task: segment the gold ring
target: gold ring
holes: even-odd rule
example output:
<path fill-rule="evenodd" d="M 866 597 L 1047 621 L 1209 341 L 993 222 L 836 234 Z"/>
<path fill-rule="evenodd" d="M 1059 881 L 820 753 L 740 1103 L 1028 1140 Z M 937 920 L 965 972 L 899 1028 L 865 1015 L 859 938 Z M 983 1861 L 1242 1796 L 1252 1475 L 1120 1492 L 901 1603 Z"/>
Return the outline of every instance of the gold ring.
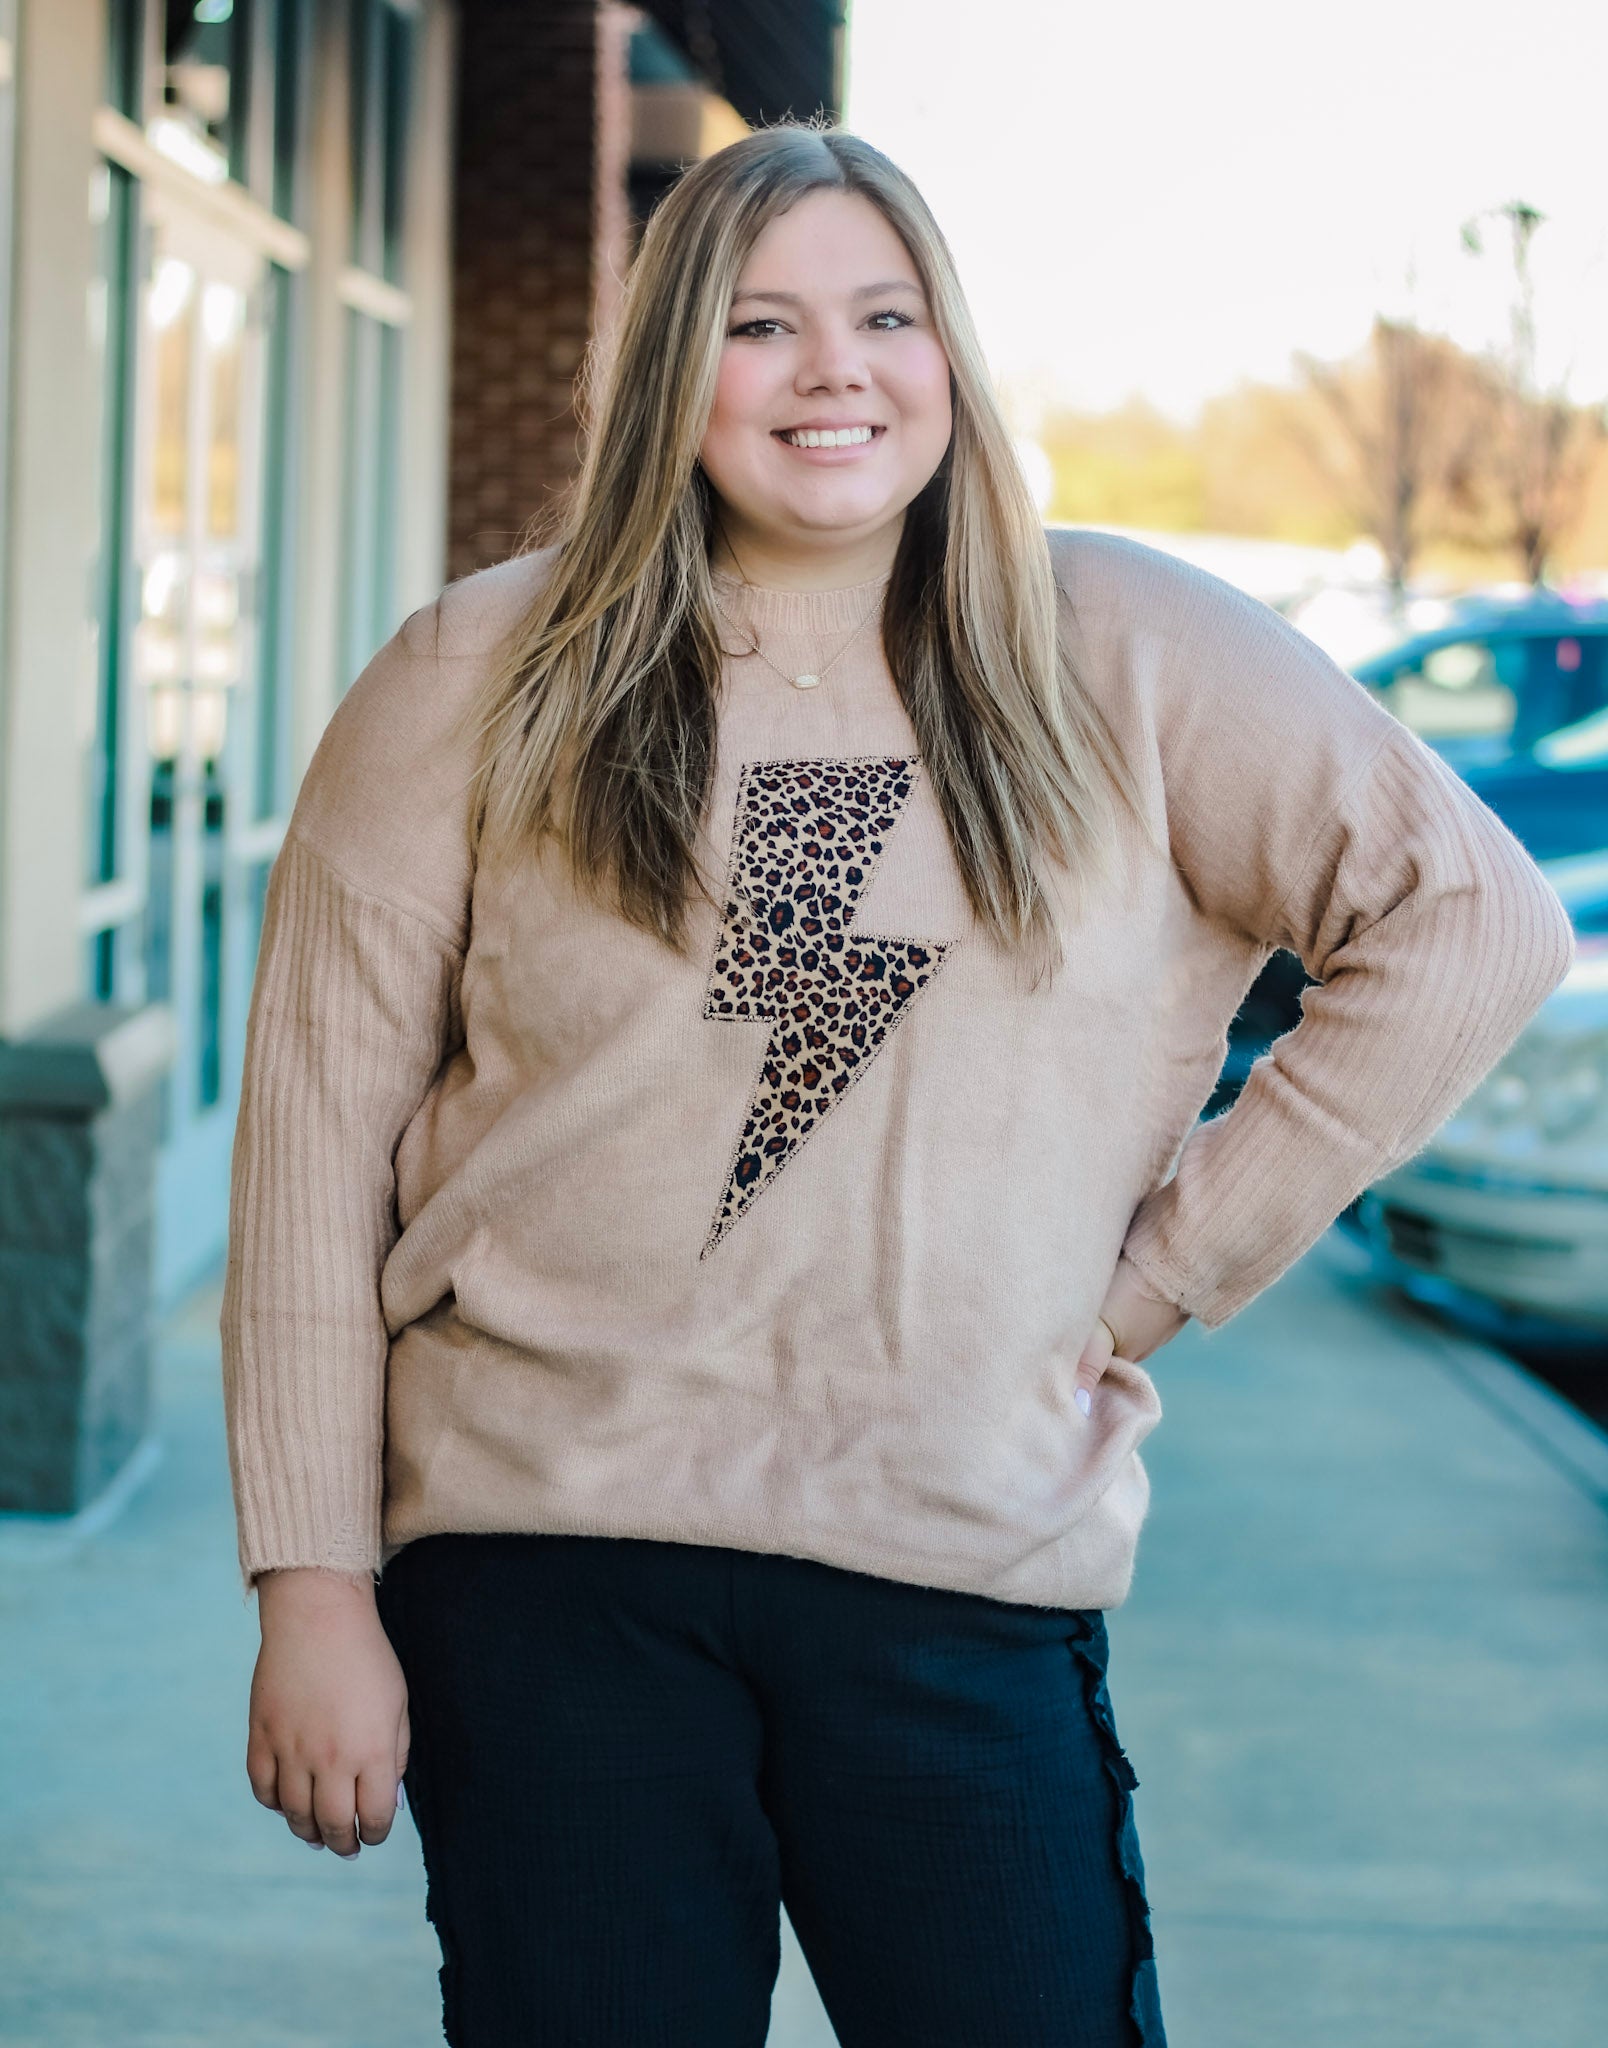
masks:
<path fill-rule="evenodd" d="M 1105 1327 L 1112 1342 L 1113 1355 L 1121 1355 L 1122 1351 L 1121 1341 L 1107 1319 L 1102 1315 L 1097 1315 L 1097 1321 Z"/>

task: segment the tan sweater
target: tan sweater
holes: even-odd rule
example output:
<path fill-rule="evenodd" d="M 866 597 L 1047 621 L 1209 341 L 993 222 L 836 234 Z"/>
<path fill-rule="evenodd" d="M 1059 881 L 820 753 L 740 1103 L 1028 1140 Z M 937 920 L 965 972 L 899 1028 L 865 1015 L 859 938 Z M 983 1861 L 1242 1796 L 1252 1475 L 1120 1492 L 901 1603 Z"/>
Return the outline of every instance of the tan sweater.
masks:
<path fill-rule="evenodd" d="M 1362 1189 L 1420 1147 L 1507 1048 L 1574 958 L 1570 921 L 1521 844 L 1448 768 L 1297 629 L 1224 582 L 1135 541 L 1084 532 L 1051 536 L 1057 574 L 1074 602 L 1078 659 L 1140 777 L 1170 862 L 1126 822 L 1118 873 L 1037 990 L 975 923 L 874 628 L 810 691 L 796 691 L 753 655 L 728 664 L 704 862 L 729 881 L 724 912 L 696 905 L 690 959 L 577 897 L 552 853 L 512 874 L 470 863 L 464 757 L 444 737 L 492 642 L 527 602 L 549 557 L 528 554 L 461 580 L 405 621 L 341 700 L 306 775 L 267 895 L 235 1148 L 222 1335 L 228 1440 L 244 1587 L 268 1566 L 380 1569 L 408 1540 L 433 1531 L 570 1532 L 669 1539 L 800 1555 L 887 1577 L 1046 1606 L 1115 1607 L 1127 1597 L 1150 1484 L 1137 1448 L 1162 1413 L 1149 1372 L 1115 1361 L 1084 1416 L 1072 1402 L 1075 1369 L 1121 1250 L 1151 1287 L 1215 1332 L 1292 1264 Z M 1235 1010 L 1270 950 L 1284 945 L 1323 982 L 1226 1114 L 1200 1124 Z M 820 593 L 753 591 L 722 578 L 720 592 L 783 667 L 818 668 L 866 612 L 878 584 Z"/>

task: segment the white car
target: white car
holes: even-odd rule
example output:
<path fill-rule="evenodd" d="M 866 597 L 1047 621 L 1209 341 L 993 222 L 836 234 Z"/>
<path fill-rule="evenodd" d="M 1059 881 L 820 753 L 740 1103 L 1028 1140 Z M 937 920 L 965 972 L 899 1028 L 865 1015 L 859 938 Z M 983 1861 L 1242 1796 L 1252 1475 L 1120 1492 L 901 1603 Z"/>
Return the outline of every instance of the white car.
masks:
<path fill-rule="evenodd" d="M 1370 1248 L 1380 1271 L 1412 1289 L 1413 1275 L 1434 1276 L 1438 1293 L 1471 1296 L 1513 1316 L 1580 1333 L 1608 1333 L 1608 850 L 1540 863 L 1576 925 L 1577 960 L 1501 1062 L 1419 1153 L 1359 1197 L 1350 1226 Z"/>

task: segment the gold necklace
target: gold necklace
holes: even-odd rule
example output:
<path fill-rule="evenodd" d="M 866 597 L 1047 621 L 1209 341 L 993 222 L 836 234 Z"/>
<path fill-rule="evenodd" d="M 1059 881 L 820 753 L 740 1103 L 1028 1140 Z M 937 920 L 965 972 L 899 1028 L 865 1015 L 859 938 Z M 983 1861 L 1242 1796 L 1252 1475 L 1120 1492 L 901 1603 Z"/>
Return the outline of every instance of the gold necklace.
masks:
<path fill-rule="evenodd" d="M 738 632 L 747 634 L 750 651 L 758 656 L 777 674 L 797 689 L 806 690 L 816 688 L 881 608 L 885 592 L 880 586 L 871 608 L 851 632 L 843 644 L 827 663 L 815 670 L 793 674 L 779 667 L 765 654 L 751 628 L 734 618 L 716 597 L 715 602 L 722 615 Z"/>

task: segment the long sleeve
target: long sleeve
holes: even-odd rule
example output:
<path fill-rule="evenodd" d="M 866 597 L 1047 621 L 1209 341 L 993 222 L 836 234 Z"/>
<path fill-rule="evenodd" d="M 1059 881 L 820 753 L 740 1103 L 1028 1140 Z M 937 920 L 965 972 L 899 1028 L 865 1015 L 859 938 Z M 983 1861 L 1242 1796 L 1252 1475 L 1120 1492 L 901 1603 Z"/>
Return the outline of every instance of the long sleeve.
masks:
<path fill-rule="evenodd" d="M 428 1090 L 452 1035 L 460 956 L 454 945 L 421 919 L 354 888 L 292 829 L 271 872 L 246 1042 L 244 1078 L 232 1162 L 229 1245 L 222 1319 L 225 1415 L 243 1581 L 249 1594 L 258 1571 L 282 1565 L 374 1570 L 379 1557 L 384 1388 L 388 1338 L 379 1300 L 379 1275 L 396 1234 L 393 1158 L 399 1136 Z"/>
<path fill-rule="evenodd" d="M 352 683 L 327 724 L 300 788 L 266 894 L 232 1158 L 228 1249 L 221 1327 L 226 1430 L 246 1596 L 268 1567 L 377 1570 L 380 1562 L 385 1377 L 389 1343 L 380 1294 L 381 1271 L 398 1234 L 394 1161 L 399 1140 L 461 1033 L 460 997 L 473 879 L 467 800 L 473 756 L 455 720 L 484 665 L 475 653 L 520 591 L 517 565 L 458 584 L 410 616 Z"/>
<path fill-rule="evenodd" d="M 1574 933 L 1561 903 L 1517 838 L 1436 754 L 1278 614 L 1194 569 L 1176 579 L 1158 705 L 1174 862 L 1198 907 L 1269 949 L 1290 947 L 1320 984 L 1305 990 L 1301 1021 L 1257 1060 L 1231 1109 L 1190 1131 L 1169 1178 L 1146 1195 L 1132 1215 L 1122 1249 L 1145 1283 L 1215 1330 L 1287 1269 L 1365 1188 L 1416 1153 L 1502 1056 L 1574 960 Z"/>

